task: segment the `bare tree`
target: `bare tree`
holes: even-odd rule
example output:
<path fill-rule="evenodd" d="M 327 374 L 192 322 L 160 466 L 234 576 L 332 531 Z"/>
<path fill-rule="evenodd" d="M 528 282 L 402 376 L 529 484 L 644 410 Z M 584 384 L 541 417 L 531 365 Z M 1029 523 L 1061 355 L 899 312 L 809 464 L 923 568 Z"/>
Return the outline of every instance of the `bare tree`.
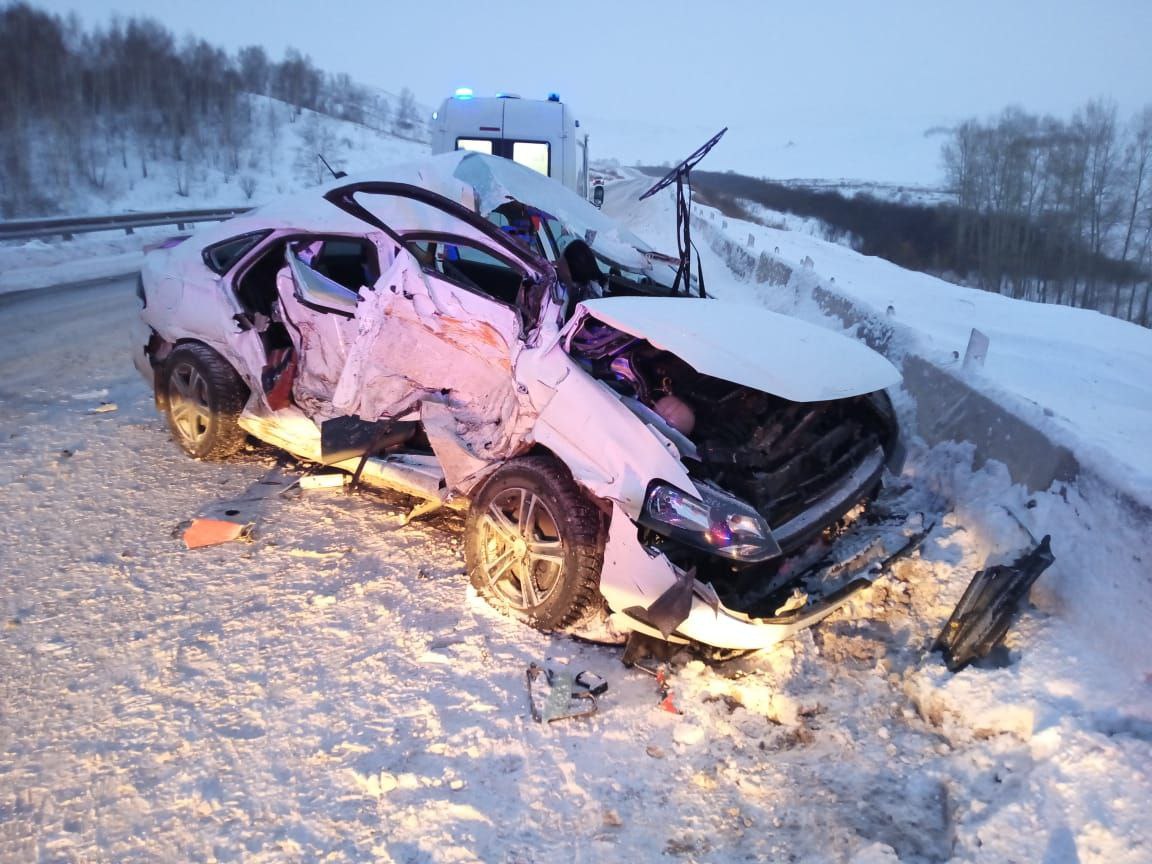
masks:
<path fill-rule="evenodd" d="M 419 116 L 415 104 L 414 96 L 409 88 L 405 87 L 401 91 L 393 119 L 393 130 L 399 134 L 409 134 L 415 130 L 419 121 Z"/>

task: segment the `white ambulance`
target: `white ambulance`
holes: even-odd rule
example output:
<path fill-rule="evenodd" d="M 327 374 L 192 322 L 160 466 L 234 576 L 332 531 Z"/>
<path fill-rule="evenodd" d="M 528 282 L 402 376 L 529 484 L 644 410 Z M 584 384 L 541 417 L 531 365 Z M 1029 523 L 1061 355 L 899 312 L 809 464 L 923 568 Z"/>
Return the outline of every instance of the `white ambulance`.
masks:
<path fill-rule="evenodd" d="M 554 92 L 544 100 L 523 99 L 513 94 L 498 94 L 492 97 L 476 97 L 470 88 L 460 88 L 433 113 L 431 127 L 432 154 L 436 154 L 458 150 L 470 150 L 511 159 L 556 180 L 587 199 L 589 190 L 587 135 L 580 132 L 580 123 Z"/>

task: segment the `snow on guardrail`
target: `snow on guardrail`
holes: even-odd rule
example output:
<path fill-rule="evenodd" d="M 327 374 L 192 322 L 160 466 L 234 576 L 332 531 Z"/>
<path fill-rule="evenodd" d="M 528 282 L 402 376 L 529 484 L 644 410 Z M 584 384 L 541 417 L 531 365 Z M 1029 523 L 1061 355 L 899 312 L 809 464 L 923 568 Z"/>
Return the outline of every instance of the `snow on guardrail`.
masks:
<path fill-rule="evenodd" d="M 221 208 L 133 213 L 83 217 L 64 217 L 30 220 L 13 220 L 0 222 L 0 240 L 17 240 L 60 236 L 65 240 L 71 240 L 75 234 L 117 230 L 124 230 L 126 234 L 132 234 L 136 228 L 169 225 L 175 225 L 180 230 L 184 230 L 185 225 L 208 221 L 222 221 L 248 211 L 250 207 Z"/>

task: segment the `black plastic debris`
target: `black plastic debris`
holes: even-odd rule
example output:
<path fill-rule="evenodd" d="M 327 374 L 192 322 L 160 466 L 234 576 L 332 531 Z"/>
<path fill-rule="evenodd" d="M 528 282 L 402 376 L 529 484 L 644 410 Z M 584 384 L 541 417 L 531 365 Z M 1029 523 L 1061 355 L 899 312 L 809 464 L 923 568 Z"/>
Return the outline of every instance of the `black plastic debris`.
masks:
<path fill-rule="evenodd" d="M 1050 535 L 1046 535 L 1035 548 L 1020 557 L 1010 565 L 998 565 L 981 570 L 973 579 L 931 649 L 942 652 L 947 668 L 957 673 L 976 660 L 986 657 L 1000 642 L 1007 632 L 1023 600 L 1036 580 L 1055 560 L 1050 547 Z"/>

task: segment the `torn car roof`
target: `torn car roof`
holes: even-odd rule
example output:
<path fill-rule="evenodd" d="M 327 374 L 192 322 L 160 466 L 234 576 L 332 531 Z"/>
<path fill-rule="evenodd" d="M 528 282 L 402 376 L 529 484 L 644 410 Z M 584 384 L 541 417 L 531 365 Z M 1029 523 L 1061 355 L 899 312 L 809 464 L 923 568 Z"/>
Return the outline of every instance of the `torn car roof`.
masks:
<path fill-rule="evenodd" d="M 629 269 L 644 271 L 653 266 L 647 256 L 655 251 L 643 241 L 566 187 L 509 159 L 466 151 L 455 151 L 412 162 L 385 166 L 369 174 L 335 180 L 300 193 L 281 197 L 225 222 L 212 224 L 196 232 L 202 246 L 254 230 L 289 229 L 339 233 L 363 233 L 365 223 L 329 203 L 323 196 L 330 190 L 364 181 L 378 181 L 407 184 L 435 192 L 485 216 L 512 199 L 558 219 L 570 233 L 586 240 L 599 255 Z M 401 197 L 373 196 L 361 203 L 390 228 L 401 234 L 417 231 L 435 231 L 443 229 L 441 213 Z"/>

